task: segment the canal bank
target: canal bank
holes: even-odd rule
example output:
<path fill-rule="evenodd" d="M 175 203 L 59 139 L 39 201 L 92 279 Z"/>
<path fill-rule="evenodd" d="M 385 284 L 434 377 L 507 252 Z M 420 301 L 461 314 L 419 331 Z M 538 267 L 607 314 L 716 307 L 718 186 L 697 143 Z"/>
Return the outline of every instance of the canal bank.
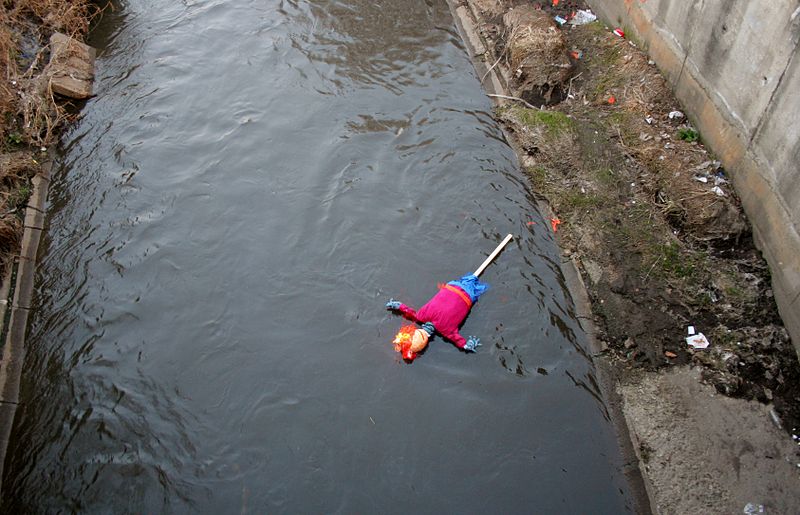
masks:
<path fill-rule="evenodd" d="M 14 418 L 17 409 L 25 355 L 25 336 L 32 304 L 37 252 L 44 229 L 45 210 L 55 145 L 79 106 L 73 104 L 65 97 L 75 97 L 73 86 L 80 85 L 89 89 L 77 96 L 84 98 L 91 95 L 92 64 L 74 53 L 71 41 L 78 41 L 57 33 L 66 32 L 79 39 L 86 35 L 91 21 L 99 10 L 87 1 L 59 1 L 20 0 L 5 3 L 0 14 L 0 112 L 0 199 L 0 267 L 3 277 L 0 293 L 0 333 L 2 340 L 2 357 L 0 361 L 0 493 L 7 451 Z M 72 65 L 81 66 L 78 72 Z"/>
<path fill-rule="evenodd" d="M 564 294 L 560 266 L 549 232 L 532 232 L 532 222 L 544 228 L 550 219 L 539 212 L 469 70 L 444 6 L 400 5 L 377 9 L 374 5 L 270 6 L 262 19 L 263 4 L 162 6 L 133 2 L 96 46 L 105 49 L 99 93 L 68 136 L 53 181 L 37 289 L 23 392 L 7 478 L 11 509 L 128 509 L 132 511 L 217 510 L 232 506 L 318 511 L 338 505 L 344 511 L 373 511 L 389 504 L 399 510 L 422 506 L 440 510 L 525 512 L 533 505 L 544 511 L 632 511 L 624 474 L 631 460 L 619 457 L 571 298 Z M 493 288 L 464 327 L 483 336 L 482 352 L 465 356 L 439 340 L 411 367 L 395 361 L 387 336 L 397 328 L 382 308 L 386 295 L 421 300 L 438 281 L 473 265 L 482 248 L 493 248 L 496 233 L 521 235 L 486 275 Z M 213 35 L 223 36 L 218 54 L 196 50 Z M 249 56 L 227 70 L 239 80 L 218 73 L 228 55 Z M 424 439 L 409 429 L 408 420 L 429 432 Z M 469 203 L 441 202 L 441 191 Z M 190 101 L 186 87 L 204 84 Z"/>
<path fill-rule="evenodd" d="M 567 266 L 587 281 L 571 291 L 588 290 L 592 313 L 580 319 L 597 328 L 599 368 L 608 374 L 607 390 L 628 422 L 622 433 L 637 454 L 653 510 L 659 513 L 687 512 L 728 513 L 759 505 L 776 512 L 795 512 L 798 453 L 792 438 L 798 419 L 798 368 L 796 355 L 775 307 L 767 267 L 754 247 L 737 197 L 715 156 L 697 141 L 700 135 L 688 122 L 665 82 L 636 42 L 624 39 L 625 30 L 596 23 L 556 26 L 555 15 L 565 22 L 575 14 L 575 1 L 559 8 L 480 0 L 452 6 L 463 28 L 477 70 L 499 105 L 497 111 L 536 190 L 553 209 Z M 685 340 L 690 326 L 713 342 L 708 349 L 691 349 Z"/>

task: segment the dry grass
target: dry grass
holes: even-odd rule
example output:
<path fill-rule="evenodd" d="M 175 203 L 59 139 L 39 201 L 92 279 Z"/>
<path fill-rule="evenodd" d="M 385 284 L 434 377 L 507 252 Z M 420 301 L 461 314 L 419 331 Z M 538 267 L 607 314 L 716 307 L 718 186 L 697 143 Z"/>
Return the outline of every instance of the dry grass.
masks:
<path fill-rule="evenodd" d="M 88 31 L 91 20 L 98 10 L 96 6 L 87 0 L 7 0 L 4 2 L 10 21 L 21 20 L 26 18 L 40 26 L 43 32 L 51 33 L 56 31 L 68 34 L 74 37 L 83 37 Z"/>
<path fill-rule="evenodd" d="M 4 265 L 17 250 L 22 231 L 22 212 L 30 192 L 30 179 L 36 172 L 38 166 L 30 149 L 55 144 L 59 129 L 68 118 L 65 106 L 53 96 L 45 70 L 50 51 L 48 44 L 50 36 L 57 30 L 82 41 L 88 31 L 91 20 L 100 10 L 89 0 L 3 0 L 0 10 L 0 264 Z M 26 55 L 23 49 L 23 42 L 26 49 L 39 48 L 33 55 Z"/>
<path fill-rule="evenodd" d="M 0 109 L 3 115 L 0 121 L 0 132 L 3 144 L 18 143 L 40 146 L 54 143 L 58 128 L 66 119 L 65 107 L 57 102 L 49 88 L 49 82 L 42 74 L 50 50 L 48 44 L 50 35 L 55 32 L 63 32 L 81 41 L 88 30 L 90 21 L 99 11 L 95 5 L 88 0 L 6 0 L 0 15 L 0 73 Z M 40 49 L 32 56 L 24 56 L 19 47 L 22 39 L 37 42 Z"/>

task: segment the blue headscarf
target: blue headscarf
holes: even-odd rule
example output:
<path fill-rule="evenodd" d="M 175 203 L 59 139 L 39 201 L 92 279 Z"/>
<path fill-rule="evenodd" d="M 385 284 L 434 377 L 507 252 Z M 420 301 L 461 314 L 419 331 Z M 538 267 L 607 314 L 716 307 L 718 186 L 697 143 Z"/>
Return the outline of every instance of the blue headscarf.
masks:
<path fill-rule="evenodd" d="M 480 296 L 489 289 L 489 284 L 481 283 L 475 275 L 471 274 L 467 274 L 457 280 L 448 282 L 448 284 L 456 286 L 464 290 L 469 295 L 472 302 L 476 302 Z"/>

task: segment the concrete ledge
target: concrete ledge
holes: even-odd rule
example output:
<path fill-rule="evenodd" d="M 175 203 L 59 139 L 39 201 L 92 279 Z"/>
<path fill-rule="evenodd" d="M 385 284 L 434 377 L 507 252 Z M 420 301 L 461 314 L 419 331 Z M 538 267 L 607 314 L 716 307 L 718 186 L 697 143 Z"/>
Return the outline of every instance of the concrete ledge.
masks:
<path fill-rule="evenodd" d="M 0 364 L 0 492 L 2 488 L 2 478 L 7 449 L 19 398 L 19 391 L 25 352 L 25 339 L 34 286 L 36 258 L 44 223 L 44 208 L 48 190 L 52 161 L 43 163 L 39 174 L 32 179 L 33 191 L 26 210 L 22 246 L 17 264 L 16 282 L 12 304 L 3 306 L 3 314 L 7 308 L 11 310 L 9 324 Z M 7 299 L 11 281 L 5 280 L 9 285 L 3 287 L 4 295 L 3 300 Z"/>

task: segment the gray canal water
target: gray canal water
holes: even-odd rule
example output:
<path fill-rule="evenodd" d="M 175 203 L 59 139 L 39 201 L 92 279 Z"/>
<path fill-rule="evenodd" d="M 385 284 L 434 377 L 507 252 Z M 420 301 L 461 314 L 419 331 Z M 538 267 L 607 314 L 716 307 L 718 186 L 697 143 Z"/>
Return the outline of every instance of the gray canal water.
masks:
<path fill-rule="evenodd" d="M 92 43 L 101 47 L 97 92 L 65 139 L 49 198 L 47 236 L 42 246 L 22 396 L 6 468 L 4 509 L 10 512 L 169 513 L 618 513 L 633 510 L 614 434 L 594 386 L 593 373 L 558 267 L 558 250 L 496 122 L 443 1 L 220 1 L 128 0 L 106 16 Z M 402 321 L 382 309 L 389 296 L 419 306 L 435 293 L 436 285 L 473 270 L 509 231 L 518 237 L 483 276 L 493 287 L 474 308 L 462 331 L 482 337 L 480 352 L 470 356 L 438 338 L 414 364 L 403 364 L 389 343 Z"/>

